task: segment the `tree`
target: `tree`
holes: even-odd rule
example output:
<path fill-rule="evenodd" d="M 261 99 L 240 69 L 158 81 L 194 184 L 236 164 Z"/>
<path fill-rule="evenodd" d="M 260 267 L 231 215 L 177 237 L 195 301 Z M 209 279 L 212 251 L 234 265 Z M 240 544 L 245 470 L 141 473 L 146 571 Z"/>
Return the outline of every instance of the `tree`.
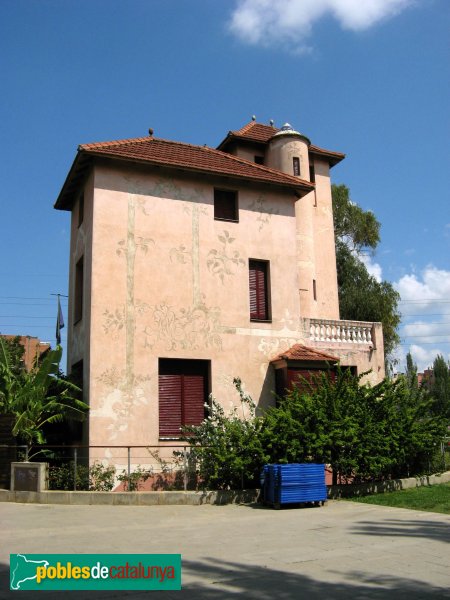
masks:
<path fill-rule="evenodd" d="M 365 252 L 374 251 L 380 240 L 380 224 L 371 211 L 365 211 L 351 201 L 349 189 L 344 185 L 333 185 L 332 190 L 339 300 L 340 308 L 340 315 L 342 319 L 381 322 L 383 326 L 385 356 L 389 358 L 396 346 L 400 340 L 397 330 L 401 317 L 398 308 L 400 296 L 390 283 L 386 281 L 378 282 L 367 270 L 362 258 Z"/>
<path fill-rule="evenodd" d="M 406 368 L 405 375 L 409 389 L 413 390 L 418 388 L 417 369 L 417 365 L 414 363 L 413 358 L 410 352 L 408 352 L 406 358 Z"/>
<path fill-rule="evenodd" d="M 331 464 L 333 471 L 333 483 L 337 482 L 338 476 L 356 481 L 364 481 L 402 475 L 416 474 L 426 471 L 430 460 L 445 431 L 445 423 L 433 413 L 430 399 L 425 390 L 418 388 L 418 395 L 411 394 L 406 379 L 402 378 L 395 382 L 386 378 L 377 385 L 361 384 L 363 374 L 356 376 L 347 369 L 338 369 L 335 382 L 323 373 L 307 391 L 295 387 L 280 403 L 278 407 L 269 409 L 265 416 L 261 431 L 263 454 L 270 456 L 271 462 L 317 462 Z"/>
<path fill-rule="evenodd" d="M 18 374 L 24 371 L 24 358 L 25 350 L 24 346 L 20 342 L 20 336 L 16 336 L 10 339 L 3 337 L 2 338 L 8 349 L 9 354 L 10 358 L 11 368 Z"/>
<path fill-rule="evenodd" d="M 442 417 L 447 421 L 450 419 L 450 366 L 441 355 L 438 355 L 434 361 L 433 366 L 433 377 L 430 391 L 433 399 L 433 408 L 434 412 Z"/>
<path fill-rule="evenodd" d="M 236 406 L 228 415 L 223 408 L 215 399 L 211 399 L 211 404 L 208 408 L 209 415 L 200 425 L 185 427 L 184 434 L 191 447 L 190 454 L 192 459 L 196 462 L 198 474 L 202 485 L 211 489 L 237 489 L 247 487 L 257 487 L 259 483 L 259 477 L 262 466 L 269 461 L 269 456 L 262 455 L 260 433 L 262 418 L 255 415 L 255 404 L 242 388 L 240 378 L 235 378 L 234 383 L 240 396 L 242 413 L 240 415 Z M 247 417 L 243 418 L 246 411 Z"/>
<path fill-rule="evenodd" d="M 57 423 L 69 418 L 78 420 L 83 419 L 88 407 L 85 403 L 75 397 L 80 388 L 60 377 L 59 366 L 63 349 L 59 346 L 54 350 L 49 351 L 40 364 L 30 372 L 17 373 L 14 367 L 14 358 L 10 353 L 8 345 L 0 337 L 0 414 L 12 415 L 14 419 L 12 432 L 20 441 L 29 445 L 35 443 L 44 444 L 45 440 L 43 429 L 46 424 Z"/>

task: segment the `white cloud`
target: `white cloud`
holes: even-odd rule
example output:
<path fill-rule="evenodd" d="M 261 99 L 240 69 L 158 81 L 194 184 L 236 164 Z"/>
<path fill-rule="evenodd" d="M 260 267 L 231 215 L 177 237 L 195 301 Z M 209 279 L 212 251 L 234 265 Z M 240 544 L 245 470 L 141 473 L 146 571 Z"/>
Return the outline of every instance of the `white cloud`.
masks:
<path fill-rule="evenodd" d="M 358 257 L 364 264 L 366 268 L 370 275 L 374 277 L 379 284 L 382 280 L 382 268 L 380 264 L 373 261 L 372 257 L 367 254 L 359 254 Z"/>
<path fill-rule="evenodd" d="M 437 268 L 429 264 L 419 275 L 414 273 L 402 276 L 394 285 L 401 296 L 400 308 L 403 316 L 400 334 L 403 341 L 403 345 L 398 353 L 400 371 L 404 371 L 406 352 L 410 352 L 420 372 L 432 365 L 438 353 L 448 360 L 450 359 L 450 299 L 450 271 Z"/>
<path fill-rule="evenodd" d="M 409 6 L 413 5 L 416 0 L 240 0 L 236 8 L 232 14 L 229 26 L 232 32 L 244 41 L 253 44 L 270 45 L 274 43 L 293 44 L 296 50 L 306 51 L 310 49 L 306 42 L 312 31 L 313 25 L 322 18 L 330 16 L 336 19 L 342 28 L 357 31 L 368 29 L 384 19 L 393 17 Z"/>
<path fill-rule="evenodd" d="M 401 295 L 401 300 L 405 303 L 402 308 L 405 315 L 424 311 L 431 312 L 442 312 L 441 308 L 446 305 L 442 303 L 450 301 L 450 271 L 436 268 L 432 265 L 428 265 L 421 273 L 421 281 L 416 274 L 405 275 L 393 285 Z"/>
<path fill-rule="evenodd" d="M 450 353 L 443 351 L 438 346 L 429 348 L 424 348 L 419 345 L 414 344 L 410 346 L 409 350 L 413 358 L 413 362 L 417 364 L 418 372 L 422 372 L 426 369 L 432 367 L 435 359 L 439 354 L 443 356 L 446 360 L 450 360 Z"/>

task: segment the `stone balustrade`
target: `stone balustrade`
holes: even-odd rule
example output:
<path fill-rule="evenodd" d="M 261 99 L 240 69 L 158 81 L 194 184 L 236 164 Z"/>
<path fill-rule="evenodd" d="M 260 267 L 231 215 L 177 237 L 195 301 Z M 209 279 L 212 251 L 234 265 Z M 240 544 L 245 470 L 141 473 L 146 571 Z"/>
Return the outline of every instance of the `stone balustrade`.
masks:
<path fill-rule="evenodd" d="M 332 343 L 337 343 L 366 344 L 375 347 L 373 329 L 374 323 L 368 322 L 307 318 L 303 320 L 306 337 L 313 341 Z"/>

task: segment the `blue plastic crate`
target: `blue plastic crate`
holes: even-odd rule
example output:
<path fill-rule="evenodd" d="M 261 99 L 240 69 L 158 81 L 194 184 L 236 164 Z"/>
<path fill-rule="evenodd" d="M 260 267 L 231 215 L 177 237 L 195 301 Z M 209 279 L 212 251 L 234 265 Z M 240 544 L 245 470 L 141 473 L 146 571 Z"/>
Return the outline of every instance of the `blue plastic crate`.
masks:
<path fill-rule="evenodd" d="M 261 475 L 263 500 L 267 503 L 272 504 L 276 506 L 286 504 L 318 502 L 323 502 L 327 500 L 327 489 L 325 483 L 325 465 L 313 463 L 297 463 L 293 464 L 279 464 L 265 465 Z"/>

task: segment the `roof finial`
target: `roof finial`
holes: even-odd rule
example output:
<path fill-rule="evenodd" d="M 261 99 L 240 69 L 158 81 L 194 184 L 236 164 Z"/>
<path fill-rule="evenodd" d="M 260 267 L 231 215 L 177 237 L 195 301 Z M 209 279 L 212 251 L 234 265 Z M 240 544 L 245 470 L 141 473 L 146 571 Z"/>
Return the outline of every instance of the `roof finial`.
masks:
<path fill-rule="evenodd" d="M 153 128 L 149 128 L 148 132 L 150 137 L 153 136 L 154 131 Z"/>
<path fill-rule="evenodd" d="M 270 126 L 274 127 L 273 126 L 274 124 L 274 120 L 272 118 L 270 121 Z"/>
<path fill-rule="evenodd" d="M 256 121 L 256 116 L 254 115 L 252 115 L 252 121 Z"/>

